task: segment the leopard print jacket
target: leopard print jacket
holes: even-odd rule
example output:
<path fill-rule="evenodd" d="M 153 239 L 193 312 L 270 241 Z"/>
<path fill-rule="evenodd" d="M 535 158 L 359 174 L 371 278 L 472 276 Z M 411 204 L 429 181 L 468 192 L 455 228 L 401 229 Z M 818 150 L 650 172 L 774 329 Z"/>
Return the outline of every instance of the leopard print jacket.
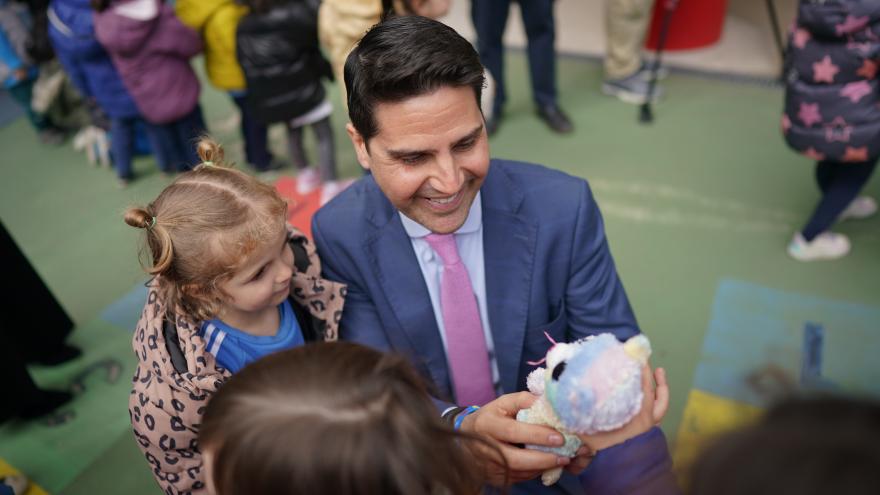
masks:
<path fill-rule="evenodd" d="M 229 372 L 219 367 L 213 355 L 208 352 L 204 341 L 197 333 L 201 325 L 180 314 L 173 315 L 178 343 L 166 342 L 169 323 L 165 307 L 153 280 L 149 285 L 148 298 L 133 336 L 133 348 L 138 361 L 129 402 L 129 411 L 135 438 L 160 486 L 167 495 L 206 494 L 204 475 L 197 439 L 200 422 L 208 400 L 229 377 Z M 346 290 L 345 285 L 322 279 L 320 263 L 312 243 L 299 231 L 291 230 L 290 244 L 294 252 L 296 269 L 292 280 L 291 301 L 307 339 L 336 341 Z"/>

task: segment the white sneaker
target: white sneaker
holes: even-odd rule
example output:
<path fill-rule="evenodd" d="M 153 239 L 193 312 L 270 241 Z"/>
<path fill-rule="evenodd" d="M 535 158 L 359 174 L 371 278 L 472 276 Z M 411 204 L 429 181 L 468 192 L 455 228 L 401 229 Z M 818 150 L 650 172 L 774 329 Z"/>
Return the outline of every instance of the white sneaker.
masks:
<path fill-rule="evenodd" d="M 811 242 L 806 241 L 800 232 L 797 232 L 788 246 L 787 251 L 790 256 L 799 261 L 829 260 L 841 258 L 849 253 L 851 247 L 849 239 L 845 235 L 831 232 L 824 232 L 815 237 Z"/>
<path fill-rule="evenodd" d="M 878 205 L 876 200 L 869 196 L 859 196 L 853 200 L 841 214 L 838 220 L 840 221 L 848 219 L 862 219 L 867 218 L 875 214 L 878 210 Z"/>
<path fill-rule="evenodd" d="M 317 188 L 321 186 L 321 180 L 320 173 L 315 169 L 310 167 L 298 172 L 296 179 L 296 187 L 298 195 L 307 195 Z"/>

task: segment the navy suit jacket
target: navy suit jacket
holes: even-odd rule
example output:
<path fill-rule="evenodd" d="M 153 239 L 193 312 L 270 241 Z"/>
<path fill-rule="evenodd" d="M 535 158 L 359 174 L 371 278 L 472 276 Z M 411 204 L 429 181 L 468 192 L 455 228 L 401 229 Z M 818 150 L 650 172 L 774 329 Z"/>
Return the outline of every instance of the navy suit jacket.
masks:
<path fill-rule="evenodd" d="M 493 159 L 481 189 L 484 256 L 488 312 L 503 393 L 526 390 L 526 377 L 535 367 L 526 362 L 541 360 L 552 345 L 544 334 L 549 334 L 555 341 L 568 342 L 593 334 L 612 332 L 622 341 L 638 333 L 638 326 L 615 268 L 606 240 L 601 215 L 586 181 L 539 165 Z M 312 231 L 326 278 L 348 284 L 348 292 L 340 326 L 340 338 L 408 356 L 421 373 L 434 385 L 437 398 L 450 403 L 454 401 L 448 365 L 428 291 L 410 241 L 395 207 L 388 201 L 371 176 L 365 176 L 317 212 L 313 220 Z"/>

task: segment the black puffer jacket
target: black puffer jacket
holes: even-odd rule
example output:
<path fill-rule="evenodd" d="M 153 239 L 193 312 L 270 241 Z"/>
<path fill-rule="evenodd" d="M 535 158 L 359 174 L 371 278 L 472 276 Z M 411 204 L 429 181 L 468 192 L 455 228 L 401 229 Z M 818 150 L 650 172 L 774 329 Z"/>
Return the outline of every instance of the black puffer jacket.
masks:
<path fill-rule="evenodd" d="M 329 64 L 320 52 L 317 31 L 317 3 L 309 0 L 292 0 L 265 13 L 251 13 L 241 19 L 237 29 L 237 56 L 245 74 L 247 85 L 247 101 L 256 119 L 264 123 L 287 121 L 303 115 L 313 109 L 325 99 L 325 91 L 321 81 L 323 77 L 332 78 L 332 72 Z"/>

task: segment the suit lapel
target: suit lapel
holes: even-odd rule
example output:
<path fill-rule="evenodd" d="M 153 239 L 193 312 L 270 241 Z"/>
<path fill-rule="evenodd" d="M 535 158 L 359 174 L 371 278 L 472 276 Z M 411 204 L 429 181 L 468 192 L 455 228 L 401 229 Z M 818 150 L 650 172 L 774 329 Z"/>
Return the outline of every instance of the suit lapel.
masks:
<path fill-rule="evenodd" d="M 516 391 L 527 321 L 537 233 L 537 225 L 516 211 L 524 196 L 505 174 L 504 169 L 496 165 L 490 166 L 490 173 L 482 187 L 483 215 L 483 245 L 488 311 L 503 393 L 510 393 Z"/>
<path fill-rule="evenodd" d="M 404 351 L 408 347 L 416 365 L 434 382 L 441 399 L 450 399 L 452 395 L 447 361 L 427 288 L 409 238 L 396 211 L 368 242 L 365 246 L 375 274 L 387 299 L 398 325 L 391 325 L 385 328 L 389 341 L 403 345 L 395 350 Z"/>

